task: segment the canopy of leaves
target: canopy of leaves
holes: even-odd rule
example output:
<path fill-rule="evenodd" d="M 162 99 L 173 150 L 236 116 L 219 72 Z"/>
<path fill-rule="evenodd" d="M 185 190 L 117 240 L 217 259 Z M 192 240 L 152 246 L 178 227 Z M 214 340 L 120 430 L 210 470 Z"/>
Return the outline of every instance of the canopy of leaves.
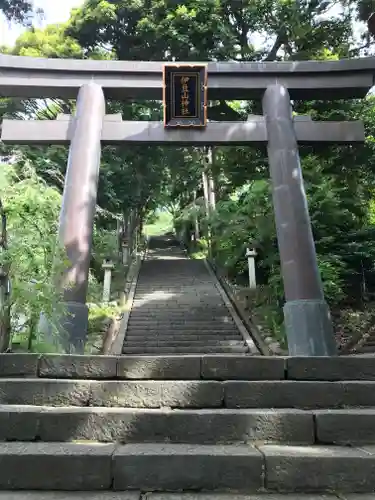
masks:
<path fill-rule="evenodd" d="M 25 0 L 0 0 L 0 12 L 2 12 L 8 20 L 25 21 L 26 16 L 31 13 L 32 7 L 32 2 Z"/>

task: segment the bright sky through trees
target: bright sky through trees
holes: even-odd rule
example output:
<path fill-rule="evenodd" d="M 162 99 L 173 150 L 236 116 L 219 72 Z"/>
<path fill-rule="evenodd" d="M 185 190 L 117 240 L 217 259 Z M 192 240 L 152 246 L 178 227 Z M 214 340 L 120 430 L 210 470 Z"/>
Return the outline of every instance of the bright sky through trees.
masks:
<path fill-rule="evenodd" d="M 41 27 L 49 24 L 53 24 L 67 21 L 72 8 L 80 6 L 83 2 L 83 0 L 36 0 L 34 5 L 44 11 L 44 18 L 33 22 L 36 26 Z M 7 45 L 12 45 L 16 39 L 25 28 L 19 25 L 8 23 L 0 14 L 0 45 L 6 44 Z"/>

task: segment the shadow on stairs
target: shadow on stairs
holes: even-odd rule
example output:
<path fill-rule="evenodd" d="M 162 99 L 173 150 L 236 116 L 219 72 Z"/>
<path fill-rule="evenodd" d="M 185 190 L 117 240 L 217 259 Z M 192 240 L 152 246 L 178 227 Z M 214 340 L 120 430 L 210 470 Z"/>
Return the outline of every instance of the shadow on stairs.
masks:
<path fill-rule="evenodd" d="M 350 357 L 322 358 L 290 358 L 236 355 L 140 356 L 97 356 L 0 354 L 0 500 L 58 500 L 62 499 L 91 500 L 214 500 L 338 500 L 371 500 L 375 489 L 375 359 Z M 356 493 L 369 493 L 362 497 Z"/>

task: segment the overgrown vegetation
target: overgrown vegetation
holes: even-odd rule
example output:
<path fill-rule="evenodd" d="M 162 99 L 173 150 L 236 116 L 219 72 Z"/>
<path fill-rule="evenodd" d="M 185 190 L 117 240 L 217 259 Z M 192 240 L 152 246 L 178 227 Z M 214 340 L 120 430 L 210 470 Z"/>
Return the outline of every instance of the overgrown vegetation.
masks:
<path fill-rule="evenodd" d="M 203 152 L 200 148 L 134 147 L 105 147 L 103 151 L 93 252 L 89 301 L 98 304 L 100 300 L 101 263 L 105 257 L 118 258 L 118 220 L 129 221 L 128 236 L 141 231 L 149 235 L 171 230 L 172 220 L 177 233 L 198 259 L 205 256 L 210 245 L 211 256 L 230 281 L 246 286 L 246 246 L 257 247 L 257 273 L 259 292 L 250 305 L 266 319 L 267 327 L 278 338 L 283 339 L 282 320 L 283 291 L 271 201 L 265 150 L 240 147 L 215 147 L 212 174 L 217 206 L 207 214 L 203 193 L 202 176 Z M 267 61 L 346 58 L 372 53 L 372 41 L 365 32 L 363 24 L 372 8 L 369 1 L 249 0 L 242 1 L 190 0 L 185 2 L 118 0 L 114 2 L 87 0 L 81 8 L 75 9 L 66 26 L 49 26 L 45 30 L 29 29 L 10 47 L 3 48 L 3 52 L 28 56 L 147 60 L 222 61 Z M 365 100 L 294 103 L 294 112 L 322 120 L 364 120 L 367 140 L 365 146 L 325 148 L 317 151 L 301 147 L 302 163 L 320 269 L 327 299 L 333 309 L 338 331 L 350 337 L 361 323 L 347 318 L 371 317 L 375 278 L 373 266 L 375 254 L 374 240 L 375 132 L 374 97 Z M 9 255 L 12 286 L 11 301 L 15 322 L 19 316 L 33 317 L 42 309 L 51 308 L 58 299 L 49 279 L 56 240 L 56 229 L 67 155 L 63 147 L 22 147 L 11 150 L 3 147 L 3 153 L 12 155 L 14 161 L 2 171 L 2 197 L 9 223 Z M 31 116 L 52 119 L 59 113 L 74 113 L 74 102 L 57 100 L 45 101 L 1 99 L 0 115 L 18 117 Z M 162 103 L 154 101 L 109 103 L 107 111 L 121 113 L 124 119 L 162 120 Z M 211 120 L 246 120 L 248 113 L 261 113 L 260 102 L 216 102 L 210 102 L 208 115 Z M 7 1 L 0 4 L 7 17 L 21 19 L 31 7 L 25 2 Z M 150 227 L 157 210 L 157 224 Z"/>

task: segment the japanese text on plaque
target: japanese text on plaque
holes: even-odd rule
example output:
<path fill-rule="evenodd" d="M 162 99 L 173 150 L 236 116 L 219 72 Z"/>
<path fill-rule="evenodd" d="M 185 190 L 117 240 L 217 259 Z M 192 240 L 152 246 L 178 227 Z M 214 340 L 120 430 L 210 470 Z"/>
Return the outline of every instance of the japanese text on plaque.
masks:
<path fill-rule="evenodd" d="M 184 116 L 189 115 L 189 110 L 190 96 L 188 84 L 190 78 L 186 76 L 182 76 L 180 82 L 181 80 L 181 115 Z"/>

